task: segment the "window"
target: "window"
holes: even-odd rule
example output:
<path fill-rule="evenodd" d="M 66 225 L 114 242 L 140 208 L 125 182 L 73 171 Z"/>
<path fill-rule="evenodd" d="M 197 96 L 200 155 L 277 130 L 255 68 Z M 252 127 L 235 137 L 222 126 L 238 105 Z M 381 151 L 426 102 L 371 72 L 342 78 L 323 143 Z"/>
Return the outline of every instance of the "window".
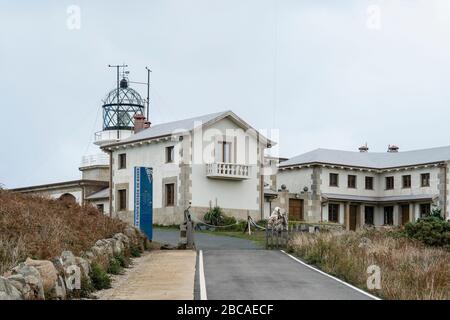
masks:
<path fill-rule="evenodd" d="M 426 217 L 430 215 L 430 204 L 420 204 L 420 217 L 422 218 Z"/>
<path fill-rule="evenodd" d="M 126 167 L 126 154 L 124 153 L 118 155 L 118 169 L 125 169 Z"/>
<path fill-rule="evenodd" d="M 384 207 L 384 225 L 393 225 L 393 207 L 391 206 L 386 206 L 388 207 Z"/>
<path fill-rule="evenodd" d="M 168 146 L 170 147 L 166 147 L 166 163 L 172 163 L 174 160 L 174 146 Z"/>
<path fill-rule="evenodd" d="M 411 186 L 411 175 L 403 175 L 402 178 L 402 182 L 403 188 L 410 188 Z"/>
<path fill-rule="evenodd" d="M 118 190 L 118 207 L 119 211 L 123 211 L 127 209 L 126 198 L 126 189 L 120 189 L 122 190 Z"/>
<path fill-rule="evenodd" d="M 365 179 L 365 189 L 368 190 L 373 190 L 373 177 L 366 176 Z"/>
<path fill-rule="evenodd" d="M 338 223 L 339 221 L 339 204 L 331 204 L 331 202 L 328 206 L 328 221 Z"/>
<path fill-rule="evenodd" d="M 429 187 L 430 185 L 430 174 L 428 173 L 423 173 L 425 174 L 421 174 L 421 187 Z"/>
<path fill-rule="evenodd" d="M 219 142 L 219 161 L 225 163 L 231 163 L 231 142 L 230 142 L 223 141 Z"/>
<path fill-rule="evenodd" d="M 348 188 L 356 188 L 356 183 L 357 179 L 356 175 L 348 175 Z"/>
<path fill-rule="evenodd" d="M 386 177 L 386 189 L 389 190 L 394 189 L 394 177 L 392 176 L 388 177 Z"/>
<path fill-rule="evenodd" d="M 166 202 L 166 206 L 174 206 L 175 199 L 174 190 L 174 185 L 173 183 L 171 184 L 166 184 L 165 187 Z"/>
<path fill-rule="evenodd" d="M 104 213 L 104 204 L 97 204 L 97 206 L 96 206 L 98 210 L 102 213 Z"/>
<path fill-rule="evenodd" d="M 365 224 L 368 225 L 374 225 L 374 207 L 372 206 L 365 206 Z"/>
<path fill-rule="evenodd" d="M 333 186 L 337 187 L 338 185 L 338 176 L 339 178 L 338 174 L 334 173 L 330 173 L 329 178 L 330 182 L 329 180 L 329 185 L 332 186 Z"/>

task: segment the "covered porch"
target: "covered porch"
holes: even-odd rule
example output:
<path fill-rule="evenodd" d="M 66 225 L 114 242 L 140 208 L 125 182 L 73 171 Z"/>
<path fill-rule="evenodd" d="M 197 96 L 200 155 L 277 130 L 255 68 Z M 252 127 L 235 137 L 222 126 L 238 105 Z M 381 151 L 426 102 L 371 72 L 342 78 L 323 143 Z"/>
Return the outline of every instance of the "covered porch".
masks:
<path fill-rule="evenodd" d="M 409 222 L 415 221 L 419 218 L 430 214 L 432 205 L 436 202 L 438 196 L 422 195 L 405 195 L 399 196 L 377 197 L 360 196 L 333 194 L 322 194 L 322 221 L 326 221 L 339 223 L 345 226 L 346 230 L 351 230 L 355 231 L 366 225 L 375 227 L 388 226 L 396 226 L 403 225 Z"/>

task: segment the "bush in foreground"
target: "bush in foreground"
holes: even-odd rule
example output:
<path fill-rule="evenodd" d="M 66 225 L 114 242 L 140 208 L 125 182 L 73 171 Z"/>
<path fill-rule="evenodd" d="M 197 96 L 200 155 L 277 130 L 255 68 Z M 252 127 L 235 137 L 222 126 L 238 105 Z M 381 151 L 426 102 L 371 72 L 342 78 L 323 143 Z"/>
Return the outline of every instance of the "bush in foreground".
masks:
<path fill-rule="evenodd" d="M 416 222 L 406 224 L 405 228 L 405 232 L 408 237 L 418 240 L 429 246 L 444 246 L 450 249 L 450 222 L 445 220 L 439 216 L 431 215 L 420 219 Z"/>
<path fill-rule="evenodd" d="M 117 219 L 112 219 L 101 213 L 93 207 L 87 206 L 83 207 L 77 204 L 68 204 L 57 200 L 53 200 L 40 197 L 15 193 L 0 189 L 0 275 L 28 257 L 36 259 L 50 259 L 58 255 L 65 250 L 71 250 L 76 256 L 93 246 L 97 240 L 107 238 L 124 231 L 126 224 Z"/>
<path fill-rule="evenodd" d="M 93 263 L 91 267 L 90 277 L 92 282 L 92 285 L 95 290 L 98 290 L 107 289 L 111 287 L 111 279 L 107 272 L 101 268 L 98 264 Z"/>
<path fill-rule="evenodd" d="M 427 247 L 419 242 L 405 238 L 394 238 L 389 233 L 381 231 L 370 231 L 361 233 L 348 232 L 342 233 L 335 233 L 327 232 L 316 234 L 300 233 L 290 242 L 289 250 L 309 263 L 316 265 L 325 272 L 334 275 L 367 291 L 386 299 L 450 299 L 450 253 L 443 249 Z M 367 268 L 373 264 L 381 268 L 381 289 L 373 291 L 368 291 L 367 284 L 368 275 Z"/>

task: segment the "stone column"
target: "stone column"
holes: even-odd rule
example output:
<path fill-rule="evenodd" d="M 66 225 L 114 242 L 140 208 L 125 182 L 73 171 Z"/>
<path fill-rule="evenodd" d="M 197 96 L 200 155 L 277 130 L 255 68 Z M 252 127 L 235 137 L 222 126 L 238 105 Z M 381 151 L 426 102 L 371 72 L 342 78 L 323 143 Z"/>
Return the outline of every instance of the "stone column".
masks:
<path fill-rule="evenodd" d="M 344 225 L 346 230 L 349 230 L 349 223 L 350 207 L 350 203 L 348 202 L 347 201 L 344 205 Z"/>
<path fill-rule="evenodd" d="M 400 219 L 399 218 L 400 212 L 398 203 L 397 205 L 396 203 L 393 207 L 393 224 L 394 226 L 398 226 L 399 224 Z"/>

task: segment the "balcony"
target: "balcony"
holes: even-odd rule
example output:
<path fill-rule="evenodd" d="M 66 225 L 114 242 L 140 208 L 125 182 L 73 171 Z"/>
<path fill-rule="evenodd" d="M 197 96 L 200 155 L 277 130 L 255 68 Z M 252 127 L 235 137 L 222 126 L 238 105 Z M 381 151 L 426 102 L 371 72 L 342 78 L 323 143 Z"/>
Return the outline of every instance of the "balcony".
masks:
<path fill-rule="evenodd" d="M 133 132 L 130 130 L 102 130 L 104 131 L 99 131 L 94 134 L 94 144 L 101 146 L 107 144 L 117 142 L 130 136 Z"/>
<path fill-rule="evenodd" d="M 81 161 L 80 168 L 90 167 L 95 166 L 105 166 L 105 165 L 109 166 L 109 158 L 106 154 L 102 153 L 103 154 L 97 154 L 85 156 L 83 156 Z"/>
<path fill-rule="evenodd" d="M 206 165 L 206 175 L 208 178 L 219 179 L 241 180 L 250 179 L 250 166 L 248 165 L 228 163 L 211 163 Z"/>

